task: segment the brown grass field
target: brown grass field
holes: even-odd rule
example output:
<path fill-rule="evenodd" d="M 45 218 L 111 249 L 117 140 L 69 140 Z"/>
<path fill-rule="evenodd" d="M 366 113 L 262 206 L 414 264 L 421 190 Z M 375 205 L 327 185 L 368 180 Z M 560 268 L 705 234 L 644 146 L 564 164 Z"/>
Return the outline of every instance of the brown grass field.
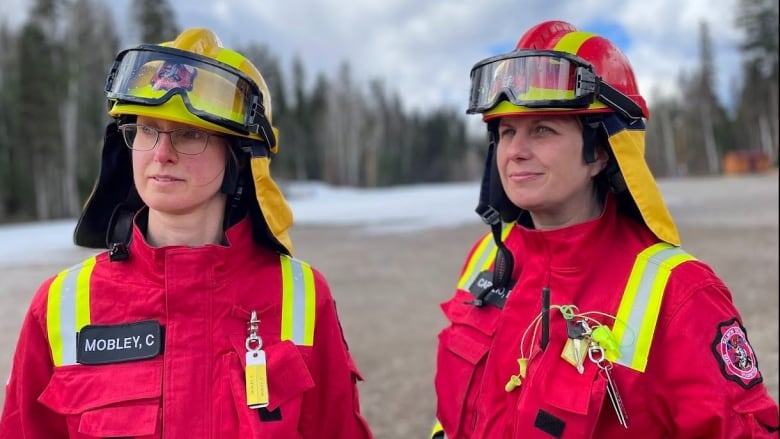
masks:
<path fill-rule="evenodd" d="M 400 439 L 426 437 L 434 416 L 435 401 L 433 383 L 437 334 L 445 322 L 437 305 L 451 295 L 465 254 L 476 239 L 488 230 L 476 217 L 474 223 L 452 228 L 443 228 L 389 235 L 374 234 L 358 228 L 294 226 L 292 233 L 296 256 L 313 264 L 328 278 L 351 351 L 365 379 L 360 385 L 362 410 L 378 439 Z M 680 229 L 684 248 L 701 260 L 711 265 L 730 288 L 741 313 L 766 383 L 774 400 L 778 400 L 778 177 L 776 172 L 754 176 L 662 181 L 661 186 Z M 31 296 L 41 281 L 71 264 L 41 262 L 0 267 L 0 376 L 7 377 L 20 324 Z M 74 250 L 74 264 L 86 252 Z M 0 405 L 5 397 L 0 392 Z"/>

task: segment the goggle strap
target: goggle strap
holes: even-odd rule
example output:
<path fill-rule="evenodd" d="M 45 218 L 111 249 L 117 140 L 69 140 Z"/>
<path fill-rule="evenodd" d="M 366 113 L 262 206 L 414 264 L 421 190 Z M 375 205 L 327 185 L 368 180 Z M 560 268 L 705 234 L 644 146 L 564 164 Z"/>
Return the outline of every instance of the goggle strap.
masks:
<path fill-rule="evenodd" d="M 599 84 L 599 91 L 598 96 L 599 100 L 603 102 L 627 119 L 630 120 L 639 120 L 643 118 L 643 113 L 641 108 L 638 104 L 616 89 L 607 83 L 600 81 Z"/>
<path fill-rule="evenodd" d="M 265 115 L 265 109 L 262 103 L 262 96 L 254 95 L 249 106 L 249 112 L 247 124 L 249 131 L 261 135 L 265 141 L 269 144 L 269 148 L 273 149 L 276 145 L 276 139 L 271 126 Z"/>

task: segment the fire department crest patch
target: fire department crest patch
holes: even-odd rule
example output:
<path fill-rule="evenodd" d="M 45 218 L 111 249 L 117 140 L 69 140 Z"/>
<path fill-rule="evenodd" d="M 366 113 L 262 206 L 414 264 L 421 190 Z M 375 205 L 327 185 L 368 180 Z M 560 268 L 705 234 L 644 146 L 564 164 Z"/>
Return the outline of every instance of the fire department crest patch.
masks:
<path fill-rule="evenodd" d="M 764 380 L 758 368 L 755 354 L 748 341 L 745 330 L 736 318 L 719 324 L 715 339 L 712 344 L 712 349 L 720 366 L 724 377 L 737 383 L 745 389 L 750 388 Z"/>

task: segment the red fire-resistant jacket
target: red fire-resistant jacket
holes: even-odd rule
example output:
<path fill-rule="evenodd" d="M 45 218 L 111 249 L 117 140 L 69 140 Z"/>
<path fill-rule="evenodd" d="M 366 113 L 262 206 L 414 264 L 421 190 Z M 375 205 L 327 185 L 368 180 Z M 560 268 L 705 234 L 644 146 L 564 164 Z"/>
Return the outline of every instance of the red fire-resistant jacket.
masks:
<path fill-rule="evenodd" d="M 489 304 L 480 308 L 467 304 L 474 297 L 463 284 L 441 308 L 450 323 L 440 334 L 435 385 L 438 399 L 437 416 L 448 439 L 557 438 L 761 438 L 778 437 L 778 407 L 766 391 L 757 362 L 728 289 L 704 263 L 692 259 L 672 266 L 656 321 L 645 369 L 641 371 L 615 363 L 610 373 L 625 408 L 628 428 L 621 426 L 607 394 L 606 375 L 586 357 L 582 374 L 561 356 L 568 337 L 566 321 L 558 307 L 569 304 L 608 327 L 614 328 L 615 316 L 638 254 L 658 241 L 647 228 L 617 212 L 613 199 L 609 198 L 602 216 L 589 222 L 553 231 L 530 230 L 515 224 L 504 241 L 515 256 L 513 278 L 517 280 L 502 309 Z M 541 290 L 549 286 L 551 299 L 549 342 L 544 352 L 540 347 L 540 328 L 531 323 L 541 313 Z M 513 391 L 505 388 L 512 375 L 518 375 L 518 358 L 528 358 L 525 376 Z M 477 243 L 464 266 L 464 272 L 474 269 L 473 256 L 485 248 Z M 662 272 L 665 268 L 650 264 L 648 270 Z M 629 336 L 620 346 L 635 345 Z"/>
<path fill-rule="evenodd" d="M 0 439 L 104 438 L 302 438 L 365 439 L 373 436 L 359 411 L 356 381 L 361 379 L 345 344 L 333 300 L 324 276 L 304 263 L 253 244 L 250 221 L 244 220 L 226 231 L 228 246 L 150 248 L 138 228 L 134 228 L 129 261 L 111 263 L 106 252 L 43 283 L 35 296 L 24 321 L 6 391 L 5 405 L 0 423 Z M 253 309 L 259 318 L 258 331 L 267 359 L 268 407 L 254 410 L 247 407 L 244 369 L 248 323 Z M 98 349 L 110 358 L 106 364 L 80 364 L 67 356 L 73 349 L 70 343 L 59 343 L 52 338 L 73 339 L 74 334 L 56 330 L 75 320 L 75 325 L 106 325 L 115 340 L 88 341 L 93 356 Z M 164 340 L 163 351 L 152 358 L 111 363 L 110 356 L 133 356 L 133 349 L 142 347 L 126 332 L 128 323 L 159 322 Z M 281 260 L 294 270 L 285 274 Z M 154 341 L 155 335 L 149 334 L 139 340 Z"/>

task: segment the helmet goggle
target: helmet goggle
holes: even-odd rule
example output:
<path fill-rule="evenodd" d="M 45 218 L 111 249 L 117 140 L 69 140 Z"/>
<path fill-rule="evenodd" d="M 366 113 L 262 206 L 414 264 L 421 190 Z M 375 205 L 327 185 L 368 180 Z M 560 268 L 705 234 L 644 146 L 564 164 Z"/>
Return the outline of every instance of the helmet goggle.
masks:
<path fill-rule="evenodd" d="M 204 120 L 242 134 L 258 134 L 269 143 L 270 147 L 275 147 L 276 140 L 270 124 L 266 117 L 262 94 L 255 83 L 241 71 L 223 63 L 190 52 L 159 46 L 142 46 L 120 52 L 113 64 L 106 83 L 106 94 L 110 103 L 118 102 L 152 106 L 162 104 L 175 95 L 179 95 L 190 113 Z"/>
<path fill-rule="evenodd" d="M 522 50 L 488 58 L 475 64 L 471 71 L 471 89 L 467 114 L 483 113 L 494 107 L 503 100 L 507 100 L 514 105 L 531 108 L 561 108 L 582 109 L 587 108 L 597 100 L 602 102 L 630 119 L 640 118 L 642 114 L 641 108 L 627 97 L 600 79 L 595 73 L 591 64 L 576 56 L 565 52 L 551 51 Z"/>

